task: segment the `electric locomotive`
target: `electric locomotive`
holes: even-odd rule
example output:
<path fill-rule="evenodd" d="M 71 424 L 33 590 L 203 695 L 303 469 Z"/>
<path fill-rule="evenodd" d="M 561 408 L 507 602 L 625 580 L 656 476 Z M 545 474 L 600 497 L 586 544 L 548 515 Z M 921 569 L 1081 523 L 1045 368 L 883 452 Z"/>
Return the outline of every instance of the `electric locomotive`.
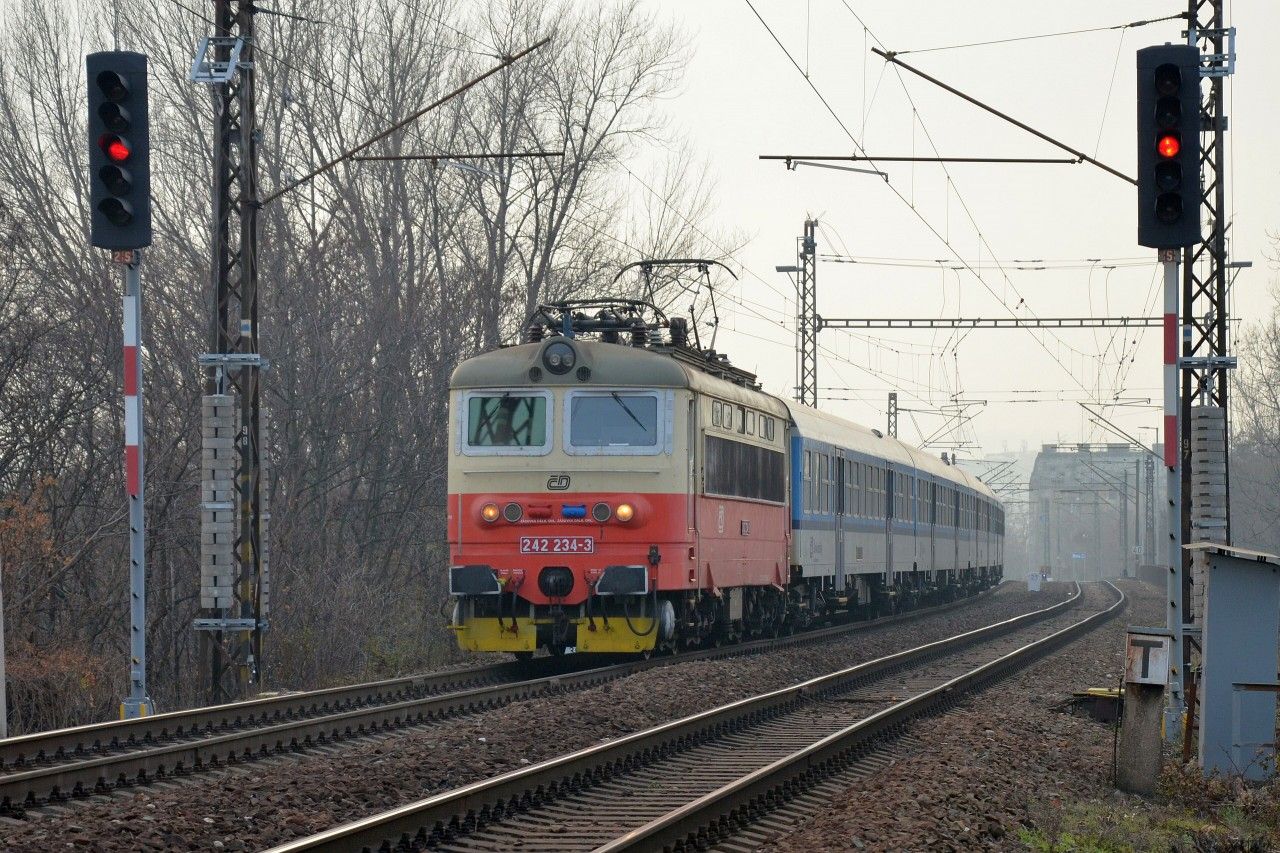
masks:
<path fill-rule="evenodd" d="M 999 580 L 1002 533 L 998 502 L 985 486 L 956 469 L 880 434 L 764 393 L 753 377 L 713 351 L 690 345 L 686 323 L 636 300 L 582 300 L 541 306 L 526 325 L 526 342 L 462 361 L 451 376 L 448 487 L 449 592 L 455 601 L 451 626 L 464 650 L 509 652 L 525 658 L 543 646 L 553 653 L 632 653 L 769 635 L 842 610 L 869 614 L 973 591 Z"/>

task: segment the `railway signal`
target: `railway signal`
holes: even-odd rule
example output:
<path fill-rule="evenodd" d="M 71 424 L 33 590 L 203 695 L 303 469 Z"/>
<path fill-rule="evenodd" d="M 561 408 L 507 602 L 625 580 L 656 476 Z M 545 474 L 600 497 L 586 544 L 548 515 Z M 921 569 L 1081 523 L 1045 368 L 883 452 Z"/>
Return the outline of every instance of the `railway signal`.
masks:
<path fill-rule="evenodd" d="M 151 245 L 152 236 L 149 155 L 149 134 L 147 56 L 135 52 L 111 51 L 86 55 L 88 102 L 88 132 L 91 233 L 91 245 L 113 250 L 132 250 Z"/>
<path fill-rule="evenodd" d="M 1190 246 L 1200 242 L 1200 86 L 1198 49 L 1188 45 L 1160 45 L 1137 51 L 1138 223 L 1138 243 L 1151 248 L 1172 248 Z"/>
<path fill-rule="evenodd" d="M 144 717 L 153 711 L 146 685 L 145 603 L 146 589 L 145 468 L 143 450 L 142 366 L 140 341 L 141 317 L 141 249 L 151 244 L 151 202 L 149 174 L 149 136 L 147 56 L 135 52 L 115 51 L 87 54 L 90 241 L 93 246 L 112 250 L 113 260 L 124 269 L 123 342 L 125 413 L 124 467 L 130 531 L 130 690 L 120 705 L 121 718 Z"/>

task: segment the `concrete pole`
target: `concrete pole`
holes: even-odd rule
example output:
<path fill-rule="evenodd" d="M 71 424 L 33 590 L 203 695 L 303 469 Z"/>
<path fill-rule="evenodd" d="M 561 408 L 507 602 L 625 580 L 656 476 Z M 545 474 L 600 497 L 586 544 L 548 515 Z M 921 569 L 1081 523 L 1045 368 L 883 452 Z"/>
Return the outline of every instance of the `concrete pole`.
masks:
<path fill-rule="evenodd" d="M 1141 469 L 1142 459 L 1135 459 L 1135 469 L 1133 493 L 1134 516 L 1133 523 L 1133 555 L 1134 577 L 1138 576 L 1142 560 L 1137 552 L 1142 541 L 1140 524 L 1142 515 L 1140 501 L 1141 481 Z"/>
<path fill-rule="evenodd" d="M 1122 536 L 1121 551 L 1119 566 L 1121 578 L 1130 576 L 1129 569 L 1130 552 L 1128 533 L 1128 511 L 1129 505 L 1128 482 L 1128 472 L 1126 467 L 1123 473 L 1124 490 L 1121 495 L 1121 519 L 1120 523 Z"/>
<path fill-rule="evenodd" d="M 1104 576 L 1104 564 L 1102 550 L 1101 516 L 1103 504 L 1101 494 L 1094 494 L 1093 506 L 1094 550 L 1097 569 L 1096 576 L 1089 580 L 1101 580 Z"/>

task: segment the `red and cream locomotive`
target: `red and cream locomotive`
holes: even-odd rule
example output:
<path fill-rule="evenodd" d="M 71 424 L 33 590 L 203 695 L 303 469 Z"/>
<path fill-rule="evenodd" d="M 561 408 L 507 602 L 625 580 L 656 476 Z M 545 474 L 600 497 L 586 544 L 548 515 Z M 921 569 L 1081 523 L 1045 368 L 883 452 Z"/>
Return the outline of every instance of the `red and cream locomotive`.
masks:
<path fill-rule="evenodd" d="M 527 342 L 470 358 L 458 365 L 450 381 L 451 435 L 448 476 L 449 591 L 455 602 L 452 625 L 462 649 L 531 655 L 535 650 L 630 653 L 771 634 L 842 609 L 872 612 L 974 591 L 1000 579 L 1003 515 L 994 493 L 966 473 L 878 433 L 761 392 L 752 375 L 729 364 L 722 356 L 690 345 L 682 318 L 667 319 L 650 304 L 631 300 L 592 300 L 543 305 L 527 325 Z"/>

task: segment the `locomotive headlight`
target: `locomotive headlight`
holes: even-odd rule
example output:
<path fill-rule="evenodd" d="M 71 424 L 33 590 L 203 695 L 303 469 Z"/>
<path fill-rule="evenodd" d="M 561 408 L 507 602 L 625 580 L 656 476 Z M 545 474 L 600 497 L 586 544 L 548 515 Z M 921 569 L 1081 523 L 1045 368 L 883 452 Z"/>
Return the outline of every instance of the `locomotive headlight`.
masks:
<path fill-rule="evenodd" d="M 572 370 L 576 362 L 576 352 L 572 346 L 562 341 L 556 341 L 547 346 L 543 354 L 543 362 L 546 368 L 554 374 L 562 375 Z"/>
<path fill-rule="evenodd" d="M 491 523 L 497 520 L 500 516 L 500 510 L 497 504 L 489 503 L 483 506 L 481 510 L 481 516 L 484 521 Z"/>
<path fill-rule="evenodd" d="M 631 504 L 625 503 L 620 503 L 613 512 L 618 521 L 623 522 L 628 522 L 633 519 L 635 512 L 634 508 Z"/>

